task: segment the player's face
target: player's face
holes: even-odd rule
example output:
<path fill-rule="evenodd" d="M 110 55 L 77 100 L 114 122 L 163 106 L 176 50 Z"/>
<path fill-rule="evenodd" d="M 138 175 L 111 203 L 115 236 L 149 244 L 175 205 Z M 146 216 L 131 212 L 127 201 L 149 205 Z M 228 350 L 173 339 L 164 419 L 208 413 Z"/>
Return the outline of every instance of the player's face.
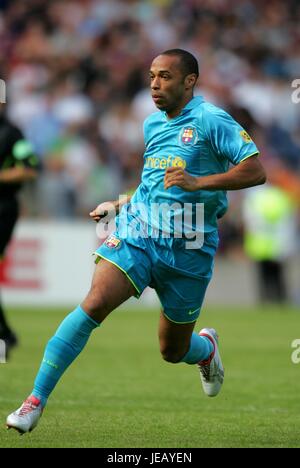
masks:
<path fill-rule="evenodd" d="M 187 89 L 186 82 L 180 67 L 180 57 L 174 56 L 160 55 L 153 60 L 150 71 L 151 89 L 152 97 L 155 104 L 158 109 L 165 111 L 170 115 L 178 113 L 185 104 L 187 93 L 191 88 Z"/>

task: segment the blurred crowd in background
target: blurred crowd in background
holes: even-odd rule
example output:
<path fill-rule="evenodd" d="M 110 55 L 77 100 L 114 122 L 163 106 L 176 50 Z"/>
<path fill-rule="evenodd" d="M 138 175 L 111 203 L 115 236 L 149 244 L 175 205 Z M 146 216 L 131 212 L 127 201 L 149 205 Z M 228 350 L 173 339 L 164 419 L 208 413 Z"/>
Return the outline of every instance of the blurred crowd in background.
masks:
<path fill-rule="evenodd" d="M 200 66 L 200 77 L 196 93 L 228 111 L 250 134 L 260 149 L 270 182 L 282 187 L 299 204 L 300 196 L 300 103 L 292 102 L 292 81 L 300 77 L 300 4 L 298 0 L 271 0 L 267 2 L 255 0 L 30 0 L 0 0 L 0 77 L 7 82 L 7 107 L 10 118 L 21 127 L 40 158 L 42 170 L 37 183 L 26 196 L 31 198 L 26 209 L 28 215 L 46 218 L 72 219 L 84 216 L 101 201 L 112 199 L 129 189 L 138 185 L 143 161 L 142 121 L 150 113 L 156 110 L 149 94 L 149 66 L 153 58 L 164 50 L 179 47 L 190 51 L 198 58 Z M 240 239 L 242 192 L 232 192 L 231 196 L 231 210 L 221 225 L 223 251 Z"/>

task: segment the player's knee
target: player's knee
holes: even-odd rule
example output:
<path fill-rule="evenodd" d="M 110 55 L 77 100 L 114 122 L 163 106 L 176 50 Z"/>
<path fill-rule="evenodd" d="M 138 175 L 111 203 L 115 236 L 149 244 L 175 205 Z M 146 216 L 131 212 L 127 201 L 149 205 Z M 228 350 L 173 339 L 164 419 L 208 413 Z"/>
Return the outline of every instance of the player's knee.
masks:
<path fill-rule="evenodd" d="M 183 357 L 185 353 L 181 352 L 181 350 L 175 349 L 171 347 L 166 346 L 162 346 L 164 347 L 161 347 L 161 352 L 162 358 L 166 361 L 170 363 L 176 363 L 180 362 Z"/>
<path fill-rule="evenodd" d="M 110 313 L 109 307 L 104 295 L 99 292 L 96 288 L 92 286 L 86 298 L 82 304 L 82 306 L 86 313 L 96 321 L 100 322 Z"/>

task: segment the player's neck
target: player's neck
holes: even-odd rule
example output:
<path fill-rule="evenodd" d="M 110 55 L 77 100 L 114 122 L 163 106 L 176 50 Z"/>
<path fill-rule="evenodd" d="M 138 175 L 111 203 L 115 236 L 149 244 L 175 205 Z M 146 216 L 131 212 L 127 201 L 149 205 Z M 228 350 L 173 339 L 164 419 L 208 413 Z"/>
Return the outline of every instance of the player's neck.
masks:
<path fill-rule="evenodd" d="M 193 94 L 190 95 L 186 96 L 185 96 L 180 104 L 176 108 L 169 111 L 166 111 L 166 116 L 167 114 L 168 119 L 172 119 L 178 117 L 181 113 L 182 109 L 189 103 L 189 101 L 193 99 Z"/>

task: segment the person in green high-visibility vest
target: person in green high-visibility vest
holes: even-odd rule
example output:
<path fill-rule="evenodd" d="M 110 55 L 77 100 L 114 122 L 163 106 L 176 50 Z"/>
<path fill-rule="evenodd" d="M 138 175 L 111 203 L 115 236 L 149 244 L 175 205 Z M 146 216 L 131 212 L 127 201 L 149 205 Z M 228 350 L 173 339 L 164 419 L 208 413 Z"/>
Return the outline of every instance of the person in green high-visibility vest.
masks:
<path fill-rule="evenodd" d="M 262 302 L 277 302 L 282 303 L 288 301 L 288 290 L 285 277 L 285 266 L 287 259 L 294 255 L 297 250 L 297 217 L 296 204 L 288 193 L 281 188 L 268 184 L 264 186 L 246 191 L 243 206 L 244 230 L 244 248 L 247 255 L 257 264 L 260 298 Z"/>

